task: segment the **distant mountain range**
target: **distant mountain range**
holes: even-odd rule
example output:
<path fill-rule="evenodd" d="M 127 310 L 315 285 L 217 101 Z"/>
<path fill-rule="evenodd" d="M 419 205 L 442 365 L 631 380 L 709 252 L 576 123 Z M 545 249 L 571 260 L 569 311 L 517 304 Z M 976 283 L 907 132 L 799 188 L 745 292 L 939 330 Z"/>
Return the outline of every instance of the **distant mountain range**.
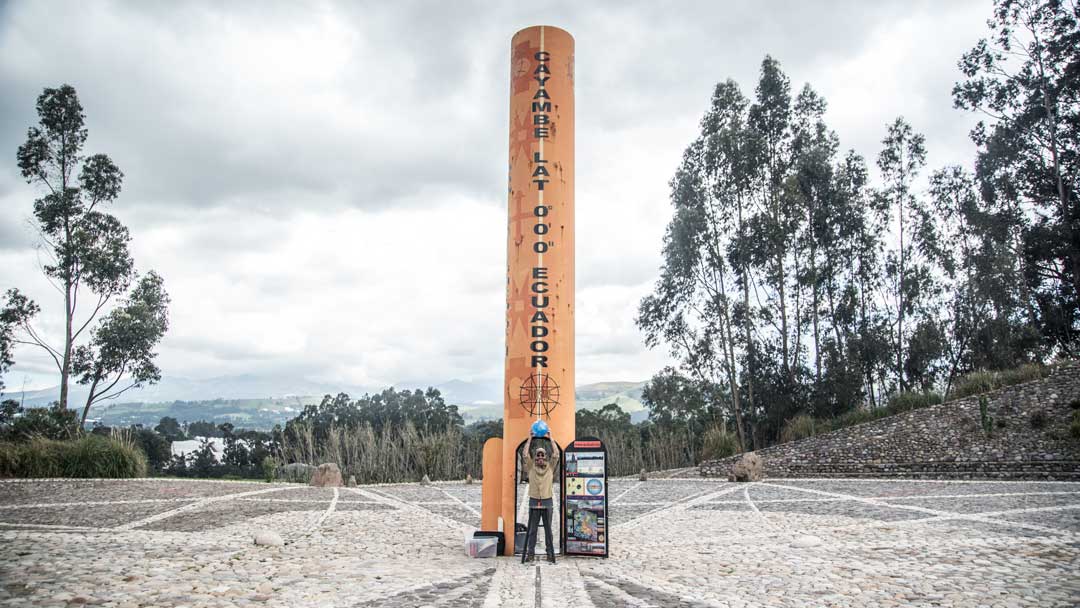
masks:
<path fill-rule="evenodd" d="M 335 385 L 279 376 L 266 376 L 246 374 L 198 380 L 180 377 L 165 377 L 158 384 L 131 390 L 118 399 L 92 408 L 90 417 L 106 424 L 155 424 L 162 416 L 171 416 L 181 421 L 207 420 L 232 423 L 238 426 L 266 429 L 294 417 L 306 404 L 319 402 L 323 395 L 344 392 L 354 397 L 380 391 L 381 387 Z M 455 379 L 440 383 L 416 380 L 395 384 L 396 389 L 437 388 L 447 402 L 458 406 L 467 422 L 499 418 L 503 415 L 502 384 L 499 380 L 466 381 Z M 649 410 L 639 401 L 644 382 L 600 382 L 576 387 L 576 404 L 579 409 L 598 409 L 615 402 L 637 422 L 647 419 Z M 6 393 L 3 398 L 21 400 L 26 407 L 43 407 L 59 398 L 59 386 L 41 390 Z M 85 387 L 75 384 L 70 387 L 69 404 L 84 403 L 87 396 Z"/>

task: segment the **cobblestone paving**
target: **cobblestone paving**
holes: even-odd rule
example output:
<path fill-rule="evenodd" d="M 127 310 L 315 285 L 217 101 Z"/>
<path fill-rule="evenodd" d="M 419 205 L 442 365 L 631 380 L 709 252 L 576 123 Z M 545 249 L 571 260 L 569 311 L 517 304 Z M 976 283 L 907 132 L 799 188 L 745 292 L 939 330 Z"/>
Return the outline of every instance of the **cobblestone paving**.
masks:
<path fill-rule="evenodd" d="M 748 485 L 681 477 L 678 473 L 667 478 L 610 480 L 611 555 L 609 559 L 560 558 L 558 564 L 521 565 L 517 559 L 467 559 L 461 541 L 479 522 L 480 484 L 389 485 L 328 489 L 282 484 L 162 480 L 112 481 L 0 481 L 0 606 L 215 606 L 556 607 L 947 606 L 1000 608 L 1080 605 L 1080 483 L 829 480 L 772 480 Z M 254 546 L 254 534 L 274 530 L 286 540 L 282 547 Z"/>

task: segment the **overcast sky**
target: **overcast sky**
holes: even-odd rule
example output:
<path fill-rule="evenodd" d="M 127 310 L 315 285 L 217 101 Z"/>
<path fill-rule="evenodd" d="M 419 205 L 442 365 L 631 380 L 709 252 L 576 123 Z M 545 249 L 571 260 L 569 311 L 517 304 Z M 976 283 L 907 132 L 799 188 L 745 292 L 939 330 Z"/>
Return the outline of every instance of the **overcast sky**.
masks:
<path fill-rule="evenodd" d="M 136 267 L 161 273 L 172 298 L 170 331 L 159 349 L 164 374 L 200 378 L 242 373 L 291 375 L 329 383 L 380 385 L 414 378 L 430 382 L 501 379 L 503 360 L 506 175 L 510 37 L 522 27 L 541 24 L 561 26 L 576 38 L 577 186 L 577 382 L 647 379 L 668 361 L 664 352 L 647 351 L 632 318 L 656 277 L 663 231 L 670 216 L 667 184 L 719 81 L 733 77 L 750 97 L 765 54 L 778 58 L 796 90 L 807 81 L 829 101 L 827 119 L 842 143 L 874 161 L 887 123 L 900 114 L 926 136 L 930 167 L 970 162 L 974 151 L 966 136 L 975 118 L 952 108 L 950 90 L 957 77 L 956 62 L 984 33 L 990 0 L 936 2 L 620 2 L 382 2 L 358 3 L 0 2 L 0 289 L 17 286 L 41 303 L 44 333 L 60 336 L 62 301 L 40 274 L 29 220 L 36 191 L 20 179 L 14 155 L 36 117 L 33 103 L 44 87 L 75 85 L 87 116 L 89 153 L 108 153 L 126 174 L 123 193 L 111 209 L 131 229 Z M 6 379 L 9 389 L 56 385 L 54 367 L 26 346 Z"/>

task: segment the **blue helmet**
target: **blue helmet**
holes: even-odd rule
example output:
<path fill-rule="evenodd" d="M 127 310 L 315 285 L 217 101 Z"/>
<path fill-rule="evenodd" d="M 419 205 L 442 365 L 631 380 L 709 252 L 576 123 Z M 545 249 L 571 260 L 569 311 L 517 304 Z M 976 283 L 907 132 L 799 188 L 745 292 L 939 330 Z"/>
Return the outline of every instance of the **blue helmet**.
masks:
<path fill-rule="evenodd" d="M 531 428 L 531 432 L 534 437 L 546 437 L 549 433 L 549 428 L 547 424 L 542 420 L 538 420 L 532 424 Z"/>

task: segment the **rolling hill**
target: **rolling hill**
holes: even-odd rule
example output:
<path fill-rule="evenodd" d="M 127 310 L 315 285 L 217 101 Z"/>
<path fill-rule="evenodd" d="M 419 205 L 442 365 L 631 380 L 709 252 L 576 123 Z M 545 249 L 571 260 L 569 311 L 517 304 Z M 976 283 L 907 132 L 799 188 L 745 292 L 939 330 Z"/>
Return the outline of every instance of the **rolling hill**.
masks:
<path fill-rule="evenodd" d="M 209 420 L 217 423 L 230 422 L 238 427 L 267 430 L 297 415 L 306 404 L 319 402 L 323 395 L 345 392 L 355 397 L 382 389 L 358 386 L 344 387 L 280 376 L 240 375 L 197 380 L 179 377 L 166 377 L 156 385 L 133 390 L 125 394 L 122 402 L 111 402 L 94 406 L 89 417 L 109 426 L 139 424 L 153 426 L 165 415 L 181 421 Z M 467 381 L 455 379 L 446 382 L 432 383 L 419 380 L 397 383 L 396 388 L 437 388 L 448 403 L 457 405 L 466 423 L 502 417 L 502 381 L 488 380 Z M 636 423 L 648 418 L 648 409 L 640 400 L 643 382 L 602 382 L 578 386 L 575 391 L 577 408 L 590 410 L 599 409 L 610 403 L 617 403 Z M 3 397 L 22 401 L 26 407 L 43 407 L 58 399 L 58 386 L 42 390 L 6 393 Z M 86 400 L 86 389 L 80 385 L 72 385 L 69 403 L 78 404 Z"/>

